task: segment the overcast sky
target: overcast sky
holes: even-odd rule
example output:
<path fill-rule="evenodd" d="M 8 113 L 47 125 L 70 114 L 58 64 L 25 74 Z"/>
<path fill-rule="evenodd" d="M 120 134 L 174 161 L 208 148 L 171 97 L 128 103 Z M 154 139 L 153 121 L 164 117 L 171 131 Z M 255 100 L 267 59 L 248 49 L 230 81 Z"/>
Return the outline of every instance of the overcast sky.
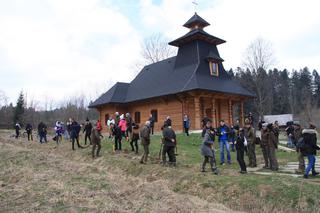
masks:
<path fill-rule="evenodd" d="M 57 102 L 69 96 L 76 94 L 86 94 L 88 98 L 95 98 L 117 81 L 128 82 L 133 79 L 135 74 L 134 65 L 139 60 L 140 44 L 145 38 L 153 34 L 161 33 L 171 41 L 188 32 L 182 25 L 193 15 L 195 9 L 192 0 L 46 0 L 0 0 L 0 90 L 4 91 L 11 101 L 15 102 L 21 89 L 28 93 L 28 97 L 42 102 L 45 97 Z M 271 42 L 275 52 L 278 68 L 299 69 L 305 66 L 320 71 L 320 0 L 198 0 L 197 13 L 211 24 L 206 31 L 228 42 L 219 46 L 220 55 L 225 59 L 224 65 L 226 69 L 235 68 L 241 65 L 245 49 L 255 38 L 261 37 Z"/>

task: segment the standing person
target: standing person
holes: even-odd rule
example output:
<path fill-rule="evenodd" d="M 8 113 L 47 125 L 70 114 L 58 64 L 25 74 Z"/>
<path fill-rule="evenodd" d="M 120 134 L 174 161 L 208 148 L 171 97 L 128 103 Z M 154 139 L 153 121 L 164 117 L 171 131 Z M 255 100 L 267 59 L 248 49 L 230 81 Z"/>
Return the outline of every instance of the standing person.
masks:
<path fill-rule="evenodd" d="M 69 120 L 67 123 L 67 129 L 68 135 L 70 142 L 72 141 L 71 138 L 71 130 L 72 120 L 70 117 Z"/>
<path fill-rule="evenodd" d="M 277 141 L 278 144 L 279 142 L 280 129 L 278 121 L 275 121 L 272 127 L 273 131 Z"/>
<path fill-rule="evenodd" d="M 310 124 L 309 129 L 305 129 L 302 131 L 303 143 L 301 150 L 304 156 L 307 156 L 308 160 L 308 165 L 305 171 L 304 178 L 308 178 L 309 176 L 310 171 L 312 170 L 312 175 L 315 176 L 319 174 L 319 173 L 315 171 L 315 165 L 316 157 L 315 157 L 317 153 L 316 153 L 320 148 L 317 144 L 317 134 L 316 127 L 314 124 Z"/>
<path fill-rule="evenodd" d="M 270 168 L 271 170 L 276 171 L 278 170 L 278 162 L 276 156 L 276 150 L 278 147 L 278 141 L 274 133 L 273 126 L 273 124 L 268 124 L 267 127 L 267 131 L 268 137 L 267 135 L 268 141 L 267 151 L 268 155 Z"/>
<path fill-rule="evenodd" d="M 128 142 L 130 138 L 131 140 L 132 134 L 132 129 L 133 121 L 131 115 L 128 113 L 126 113 L 126 137 Z"/>
<path fill-rule="evenodd" d="M 294 138 L 294 127 L 293 122 L 288 122 L 287 125 L 287 127 L 285 131 L 286 131 L 288 139 L 287 145 L 289 148 L 293 148 L 294 144 L 293 146 Z"/>
<path fill-rule="evenodd" d="M 255 133 L 254 129 L 251 124 L 249 119 L 245 119 L 245 121 L 244 134 L 248 144 L 247 149 L 248 149 L 247 153 L 248 152 L 249 163 L 249 167 L 256 167 L 257 165 L 256 161 L 255 146 Z"/>
<path fill-rule="evenodd" d="M 60 121 L 57 121 L 54 128 L 55 130 L 55 140 L 57 145 L 59 145 L 61 143 L 62 137 L 62 127 Z"/>
<path fill-rule="evenodd" d="M 38 125 L 38 133 L 40 141 L 40 145 L 41 144 L 45 142 L 46 144 L 47 140 L 46 136 L 47 132 L 47 126 L 41 121 Z"/>
<path fill-rule="evenodd" d="M 93 128 L 92 124 L 91 123 L 87 117 L 86 121 L 85 126 L 83 130 L 83 133 L 85 133 L 85 146 L 87 143 L 87 139 L 89 139 L 90 145 L 92 144 L 91 137 L 91 132 Z"/>
<path fill-rule="evenodd" d="M 304 156 L 300 147 L 296 146 L 296 150 L 298 155 L 298 160 L 299 164 L 298 166 L 298 170 L 294 171 L 298 174 L 304 174 L 305 172 L 305 161 Z M 296 141 L 295 144 L 297 145 L 299 141 L 299 140 L 303 140 L 302 133 L 302 129 L 300 125 L 299 124 L 295 124 L 297 125 L 294 125 L 294 140 Z"/>
<path fill-rule="evenodd" d="M 78 148 L 84 148 L 84 147 L 80 145 L 79 140 L 79 134 L 81 130 L 81 126 L 76 121 L 72 119 L 71 130 L 72 147 L 72 150 L 75 150 L 74 146 L 75 140 L 77 143 Z"/>
<path fill-rule="evenodd" d="M 234 152 L 235 152 L 235 143 L 237 138 L 236 131 L 233 125 L 232 127 L 231 125 L 230 130 L 228 136 L 229 145 L 231 142 L 231 151 Z"/>
<path fill-rule="evenodd" d="M 17 139 L 20 135 L 21 125 L 17 122 L 15 125 L 15 134 L 16 132 L 15 138 Z"/>
<path fill-rule="evenodd" d="M 211 169 L 214 174 L 218 175 L 218 168 L 217 170 L 215 155 L 213 146 L 215 139 L 215 132 L 213 131 L 212 124 L 210 120 L 208 120 L 204 129 L 205 133 L 204 134 L 203 143 L 201 147 L 201 154 L 204 158 L 202 165 L 201 172 L 206 172 L 205 168 L 207 163 L 210 163 Z"/>
<path fill-rule="evenodd" d="M 141 164 L 146 164 L 147 162 L 148 157 L 149 153 L 150 137 L 150 121 L 146 121 L 145 125 L 144 126 L 140 131 L 141 143 L 144 149 L 144 152 L 140 161 Z"/>
<path fill-rule="evenodd" d="M 92 149 L 92 158 L 94 159 L 96 157 L 100 157 L 101 144 L 101 140 L 99 130 L 98 132 L 97 127 L 95 123 L 95 127 L 91 129 L 90 134 L 91 132 L 91 136 L 90 139 L 91 137 Z M 97 147 L 97 151 L 95 154 L 96 145 Z"/>
<path fill-rule="evenodd" d="M 217 133 L 219 137 L 219 141 L 220 155 L 220 164 L 223 165 L 224 165 L 224 147 L 226 147 L 227 154 L 227 158 L 228 164 L 231 164 L 230 145 L 229 147 L 228 139 L 229 131 L 230 131 L 228 126 L 225 123 L 223 119 L 222 121 L 221 119 L 219 128 L 217 129 Z"/>
<path fill-rule="evenodd" d="M 166 155 L 168 155 L 169 159 L 169 165 L 176 166 L 176 159 L 175 152 L 175 148 L 177 144 L 176 137 L 176 135 L 174 131 L 171 126 L 170 127 L 167 123 L 164 125 L 163 132 L 163 143 L 162 158 L 162 162 L 164 166 L 166 163 Z"/>
<path fill-rule="evenodd" d="M 121 130 L 122 134 L 122 138 L 123 136 L 125 139 L 126 135 L 127 125 L 126 120 L 124 116 L 124 115 L 123 113 L 120 117 L 120 120 L 118 125 Z"/>
<path fill-rule="evenodd" d="M 25 130 L 26 130 L 28 138 L 28 141 L 31 141 L 29 140 L 33 141 L 33 137 L 32 132 L 33 128 L 31 124 L 29 122 L 26 126 Z"/>
<path fill-rule="evenodd" d="M 210 121 L 212 120 L 207 117 L 204 117 L 202 120 L 202 129 L 206 129 L 206 125 L 208 121 L 212 122 Z M 204 136 L 203 135 L 203 137 L 204 137 Z"/>
<path fill-rule="evenodd" d="M 245 147 L 247 146 L 247 141 L 244 135 L 244 129 L 240 128 L 239 130 L 237 126 L 235 130 L 236 130 L 236 135 L 237 137 L 236 142 L 237 160 L 239 164 L 240 168 L 240 172 L 241 174 L 245 174 L 247 173 L 246 164 L 244 160 Z"/>
<path fill-rule="evenodd" d="M 150 114 L 149 119 L 151 132 L 152 136 L 154 133 L 154 129 L 155 119 L 152 114 Z"/>
<path fill-rule="evenodd" d="M 263 123 L 262 125 L 261 134 L 261 141 L 260 145 L 262 152 L 265 164 L 263 168 L 265 169 L 269 169 L 270 167 L 269 162 L 268 151 L 269 135 L 267 129 L 267 125 L 268 125 L 267 123 Z"/>
<path fill-rule="evenodd" d="M 121 151 L 122 147 L 121 140 L 122 142 L 122 133 L 120 127 L 115 124 L 113 124 L 112 122 L 111 127 L 112 134 L 114 138 L 114 151 L 119 152 L 117 151 Z"/>
<path fill-rule="evenodd" d="M 110 116 L 107 122 L 108 129 L 109 133 L 109 138 L 113 137 L 112 136 L 112 133 L 111 124 L 115 124 L 115 120 Z"/>
<path fill-rule="evenodd" d="M 118 125 L 120 120 L 120 116 L 119 112 L 115 112 L 115 125 Z"/>
<path fill-rule="evenodd" d="M 185 132 L 188 137 L 189 135 L 190 121 L 189 117 L 187 117 L 189 116 L 185 114 L 183 120 L 183 124 L 184 132 Z"/>
<path fill-rule="evenodd" d="M 131 140 L 130 144 L 133 152 L 134 150 L 137 155 L 138 153 L 138 149 L 139 151 L 138 144 L 138 140 L 140 139 L 139 134 L 139 125 L 137 124 L 133 124 L 133 131 Z"/>
<path fill-rule="evenodd" d="M 252 112 L 249 112 L 249 114 L 247 118 L 248 118 L 250 123 L 253 128 L 254 126 L 254 118 Z"/>

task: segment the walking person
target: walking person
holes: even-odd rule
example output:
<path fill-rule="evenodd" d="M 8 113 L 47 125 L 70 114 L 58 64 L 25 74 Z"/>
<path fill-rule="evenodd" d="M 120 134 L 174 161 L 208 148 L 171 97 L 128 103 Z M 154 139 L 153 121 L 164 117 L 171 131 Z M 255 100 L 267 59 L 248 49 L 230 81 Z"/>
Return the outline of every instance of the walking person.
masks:
<path fill-rule="evenodd" d="M 61 121 L 57 121 L 54 128 L 55 130 L 55 135 L 54 139 L 55 139 L 57 145 L 59 145 L 61 143 L 62 139 L 62 126 L 60 122 Z"/>
<path fill-rule="evenodd" d="M 189 116 L 185 114 L 183 120 L 183 124 L 184 132 L 185 132 L 188 137 L 189 135 L 190 121 L 189 117 L 187 117 Z"/>
<path fill-rule="evenodd" d="M 85 145 L 87 145 L 87 140 L 89 140 L 91 146 L 92 142 L 91 141 L 91 132 L 93 128 L 92 124 L 91 123 L 87 117 L 86 121 L 85 126 L 83 130 L 83 133 L 85 133 Z M 98 126 L 94 127 L 97 129 L 96 127 Z"/>
<path fill-rule="evenodd" d="M 151 134 L 150 127 L 150 121 L 146 121 L 145 125 L 144 125 L 140 131 L 141 143 L 144 149 L 144 152 L 140 161 L 141 164 L 146 164 L 148 159 L 149 152 L 150 138 L 150 132 Z"/>
<path fill-rule="evenodd" d="M 261 134 L 261 141 L 260 145 L 262 152 L 264 160 L 265 165 L 264 166 L 263 168 L 265 169 L 269 169 L 270 168 L 269 164 L 268 151 L 268 138 L 267 125 L 268 125 L 267 123 L 263 123 L 262 125 Z"/>
<path fill-rule="evenodd" d="M 267 127 L 267 133 L 268 143 L 267 150 L 269 161 L 270 169 L 273 171 L 278 171 L 278 163 L 276 155 L 276 150 L 278 147 L 278 142 L 277 138 L 274 133 L 273 126 L 273 124 L 268 124 Z"/>
<path fill-rule="evenodd" d="M 163 134 L 163 142 L 162 157 L 162 161 L 163 165 L 166 165 L 166 155 L 168 155 L 169 160 L 168 164 L 170 165 L 168 166 L 176 166 L 176 159 L 175 152 L 175 148 L 177 144 L 176 137 L 176 135 L 174 131 L 171 126 L 170 126 L 166 123 L 164 126 L 162 134 Z"/>
<path fill-rule="evenodd" d="M 72 141 L 71 136 L 71 130 L 72 120 L 70 117 L 69 120 L 67 123 L 67 129 L 68 135 L 70 142 Z"/>
<path fill-rule="evenodd" d="M 120 117 L 120 120 L 118 125 L 121 130 L 122 136 L 122 137 L 126 138 L 126 134 L 127 126 L 126 120 L 124 116 L 124 114 L 123 113 Z"/>
<path fill-rule="evenodd" d="M 302 152 L 304 156 L 306 156 L 308 159 L 308 165 L 305 171 L 304 178 L 309 178 L 309 174 L 311 170 L 312 172 L 312 176 L 315 176 L 319 174 L 319 173 L 315 171 L 315 165 L 317 150 L 319 150 L 320 148 L 317 144 L 317 134 L 316 127 L 314 124 L 310 124 L 309 129 L 305 129 L 302 131 L 303 143 L 304 144 L 301 149 Z"/>
<path fill-rule="evenodd" d="M 152 136 L 154 133 L 154 129 L 155 119 L 152 114 L 150 114 L 149 119 L 151 132 Z"/>
<path fill-rule="evenodd" d="M 119 112 L 115 112 L 115 125 L 118 125 L 120 120 L 120 116 Z"/>
<path fill-rule="evenodd" d="M 133 124 L 133 129 L 132 136 L 130 144 L 133 152 L 135 151 L 136 154 L 138 154 L 139 147 L 138 146 L 138 140 L 140 139 L 139 134 L 139 125 L 137 124 Z"/>
<path fill-rule="evenodd" d="M 257 167 L 256 159 L 255 148 L 255 133 L 254 129 L 251 124 L 249 119 L 245 119 L 245 121 L 244 134 L 248 144 L 247 148 L 247 152 L 249 160 L 249 167 Z"/>
<path fill-rule="evenodd" d="M 107 138 L 111 138 L 112 137 L 111 124 L 115 124 L 115 120 L 110 116 L 107 122 L 109 137 Z"/>
<path fill-rule="evenodd" d="M 224 147 L 226 147 L 227 155 L 227 160 L 228 164 L 231 164 L 231 162 L 230 148 L 228 140 L 229 131 L 230 131 L 228 126 L 225 123 L 223 119 L 222 121 L 221 119 L 219 128 L 217 129 L 217 133 L 219 138 L 219 142 L 220 156 L 220 164 L 223 165 L 224 165 Z"/>
<path fill-rule="evenodd" d="M 287 128 L 285 130 L 287 134 L 288 140 L 287 145 L 289 148 L 293 148 L 294 146 L 294 127 L 293 122 L 288 122 L 287 124 Z"/>
<path fill-rule="evenodd" d="M 84 147 L 80 145 L 79 140 L 79 134 L 81 130 L 81 126 L 76 121 L 72 119 L 71 130 L 71 134 L 72 146 L 72 150 L 75 150 L 74 143 L 77 142 L 78 149 L 79 148 L 84 148 Z"/>
<path fill-rule="evenodd" d="M 15 134 L 16 132 L 15 138 L 17 139 L 20 135 L 21 126 L 19 122 L 18 121 L 15 125 Z"/>
<path fill-rule="evenodd" d="M 97 124 L 95 124 L 95 127 L 91 129 L 91 135 L 90 139 L 91 137 L 92 149 L 92 157 L 93 159 L 97 157 L 100 157 L 101 143 L 101 137 L 99 131 L 97 129 Z M 96 147 L 97 147 L 97 151 L 95 152 Z"/>
<path fill-rule="evenodd" d="M 33 141 L 33 137 L 32 132 L 33 128 L 31 124 L 29 122 L 26 126 L 25 130 L 26 130 L 28 138 L 28 141 L 31 141 L 29 140 Z"/>
<path fill-rule="evenodd" d="M 247 141 L 244 135 L 244 129 L 240 128 L 239 130 L 237 126 L 235 130 L 236 134 L 236 145 L 235 143 L 236 148 L 237 160 L 240 167 L 240 173 L 242 174 L 246 174 L 247 172 L 246 164 L 244 159 L 245 149 L 247 145 Z"/>
<path fill-rule="evenodd" d="M 296 147 L 296 151 L 298 155 L 298 161 L 299 163 L 298 168 L 295 172 L 298 174 L 304 174 L 305 172 L 305 161 L 304 156 L 301 149 L 298 146 L 299 140 L 303 140 L 302 134 L 302 130 L 301 125 L 297 124 L 295 124 L 294 127 L 294 138 Z"/>
<path fill-rule="evenodd" d="M 122 147 L 122 133 L 120 127 L 115 124 L 112 123 L 111 126 L 112 135 L 114 138 L 114 151 L 116 152 L 121 151 Z"/>
<path fill-rule="evenodd" d="M 237 131 L 239 130 L 235 130 L 234 126 L 231 126 L 230 129 L 228 136 L 229 146 L 231 142 L 231 151 L 234 152 L 235 152 L 235 144 L 237 137 L 236 131 Z"/>
<path fill-rule="evenodd" d="M 205 168 L 207 163 L 211 163 L 210 164 L 211 169 L 214 174 L 218 175 L 218 169 L 216 165 L 216 162 L 214 149 L 213 147 L 215 139 L 215 133 L 212 127 L 212 123 L 209 119 L 206 123 L 204 130 L 205 131 L 203 139 L 203 143 L 201 147 L 201 155 L 204 157 L 203 162 L 201 166 L 201 172 L 206 172 Z"/>

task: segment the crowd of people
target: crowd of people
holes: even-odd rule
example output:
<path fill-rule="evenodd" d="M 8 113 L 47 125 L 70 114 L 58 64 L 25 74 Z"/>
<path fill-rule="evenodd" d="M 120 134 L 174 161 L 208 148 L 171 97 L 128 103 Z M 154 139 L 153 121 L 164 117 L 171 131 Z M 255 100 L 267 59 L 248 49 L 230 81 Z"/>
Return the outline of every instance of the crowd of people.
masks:
<path fill-rule="evenodd" d="M 216 140 L 219 147 L 219 153 L 220 165 L 231 164 L 231 151 L 236 152 L 236 159 L 239 165 L 241 174 L 247 174 L 247 167 L 257 167 L 256 150 L 256 146 L 259 145 L 263 154 L 264 164 L 264 169 L 269 169 L 273 171 L 278 171 L 279 167 L 276 154 L 276 150 L 278 149 L 280 129 L 277 121 L 273 123 L 266 123 L 261 120 L 257 126 L 258 132 L 254 127 L 254 121 L 251 112 L 245 120 L 243 127 L 238 119 L 233 125 L 229 126 L 221 119 L 218 127 L 214 128 L 211 119 L 205 117 L 202 121 L 203 130 L 202 135 L 201 155 L 203 156 L 203 161 L 201 167 L 201 172 L 206 172 L 206 166 L 209 162 L 211 170 L 215 174 L 220 174 L 216 162 L 214 144 Z M 114 116 L 110 116 L 106 122 L 109 134 L 108 138 L 113 140 L 113 152 L 117 153 L 121 152 L 123 139 L 130 142 L 132 152 L 139 154 L 139 139 L 140 144 L 143 148 L 143 153 L 140 160 L 140 164 L 147 164 L 149 155 L 150 137 L 154 132 L 155 119 L 151 113 L 149 117 L 142 127 L 135 123 L 130 114 L 131 113 L 122 114 L 115 112 Z M 92 158 L 99 157 L 101 148 L 102 126 L 99 120 L 93 124 L 87 118 L 84 124 L 80 124 L 70 117 L 65 127 L 64 122 L 56 121 L 54 128 L 55 135 L 53 139 L 58 146 L 61 142 L 63 137 L 72 143 L 72 150 L 75 150 L 75 142 L 78 148 L 83 148 L 92 145 Z M 299 166 L 296 172 L 304 174 L 304 178 L 308 178 L 311 170 L 313 176 L 320 174 L 315 171 L 315 161 L 316 151 L 320 149 L 317 145 L 317 133 L 315 124 L 310 124 L 309 128 L 303 129 L 298 123 L 288 122 L 285 131 L 288 137 L 288 147 L 295 148 L 298 154 Z M 163 165 L 176 166 L 177 144 L 176 134 L 172 127 L 172 121 L 169 115 L 167 116 L 162 126 L 162 139 L 159 157 Z M 37 130 L 40 144 L 47 143 L 47 125 L 40 121 Z M 188 137 L 191 124 L 188 115 L 184 115 L 182 121 L 184 132 Z M 33 140 L 32 125 L 28 123 L 25 129 L 28 136 L 28 140 Z M 84 147 L 79 143 L 79 135 L 82 129 L 84 136 Z M 17 139 L 20 134 L 21 126 L 18 122 L 15 126 Z M 305 157 L 308 157 L 308 167 L 305 166 Z M 248 157 L 247 166 L 245 159 L 246 154 Z"/>

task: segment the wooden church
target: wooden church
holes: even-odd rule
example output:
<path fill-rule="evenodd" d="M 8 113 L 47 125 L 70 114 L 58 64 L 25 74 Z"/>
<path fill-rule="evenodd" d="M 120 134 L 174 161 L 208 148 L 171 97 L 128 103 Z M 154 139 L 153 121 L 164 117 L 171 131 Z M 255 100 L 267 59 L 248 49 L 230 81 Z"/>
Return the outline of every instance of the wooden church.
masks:
<path fill-rule="evenodd" d="M 224 60 L 220 57 L 217 46 L 226 42 L 225 41 L 209 34 L 203 30 L 209 23 L 195 13 L 183 26 L 189 29 L 189 32 L 168 44 L 179 48 L 176 56 L 145 66 L 132 82 L 128 83 L 117 82 L 114 86 L 92 103 L 89 107 L 99 110 L 101 123 L 105 126 L 109 116 L 114 116 L 115 112 L 125 113 L 129 112 L 132 116 L 135 122 L 141 124 L 148 120 L 151 113 L 155 119 L 155 131 L 159 131 L 166 117 L 170 116 L 172 120 L 172 125 L 175 130 L 181 131 L 183 128 L 183 117 L 185 113 L 189 116 L 191 123 L 191 130 L 197 130 L 201 129 L 201 120 L 205 117 L 212 118 L 214 127 L 219 124 L 219 120 L 223 119 L 227 124 L 233 124 L 234 118 L 239 118 L 242 124 L 244 119 L 243 103 L 248 99 L 255 96 L 229 77 L 222 64 Z"/>

